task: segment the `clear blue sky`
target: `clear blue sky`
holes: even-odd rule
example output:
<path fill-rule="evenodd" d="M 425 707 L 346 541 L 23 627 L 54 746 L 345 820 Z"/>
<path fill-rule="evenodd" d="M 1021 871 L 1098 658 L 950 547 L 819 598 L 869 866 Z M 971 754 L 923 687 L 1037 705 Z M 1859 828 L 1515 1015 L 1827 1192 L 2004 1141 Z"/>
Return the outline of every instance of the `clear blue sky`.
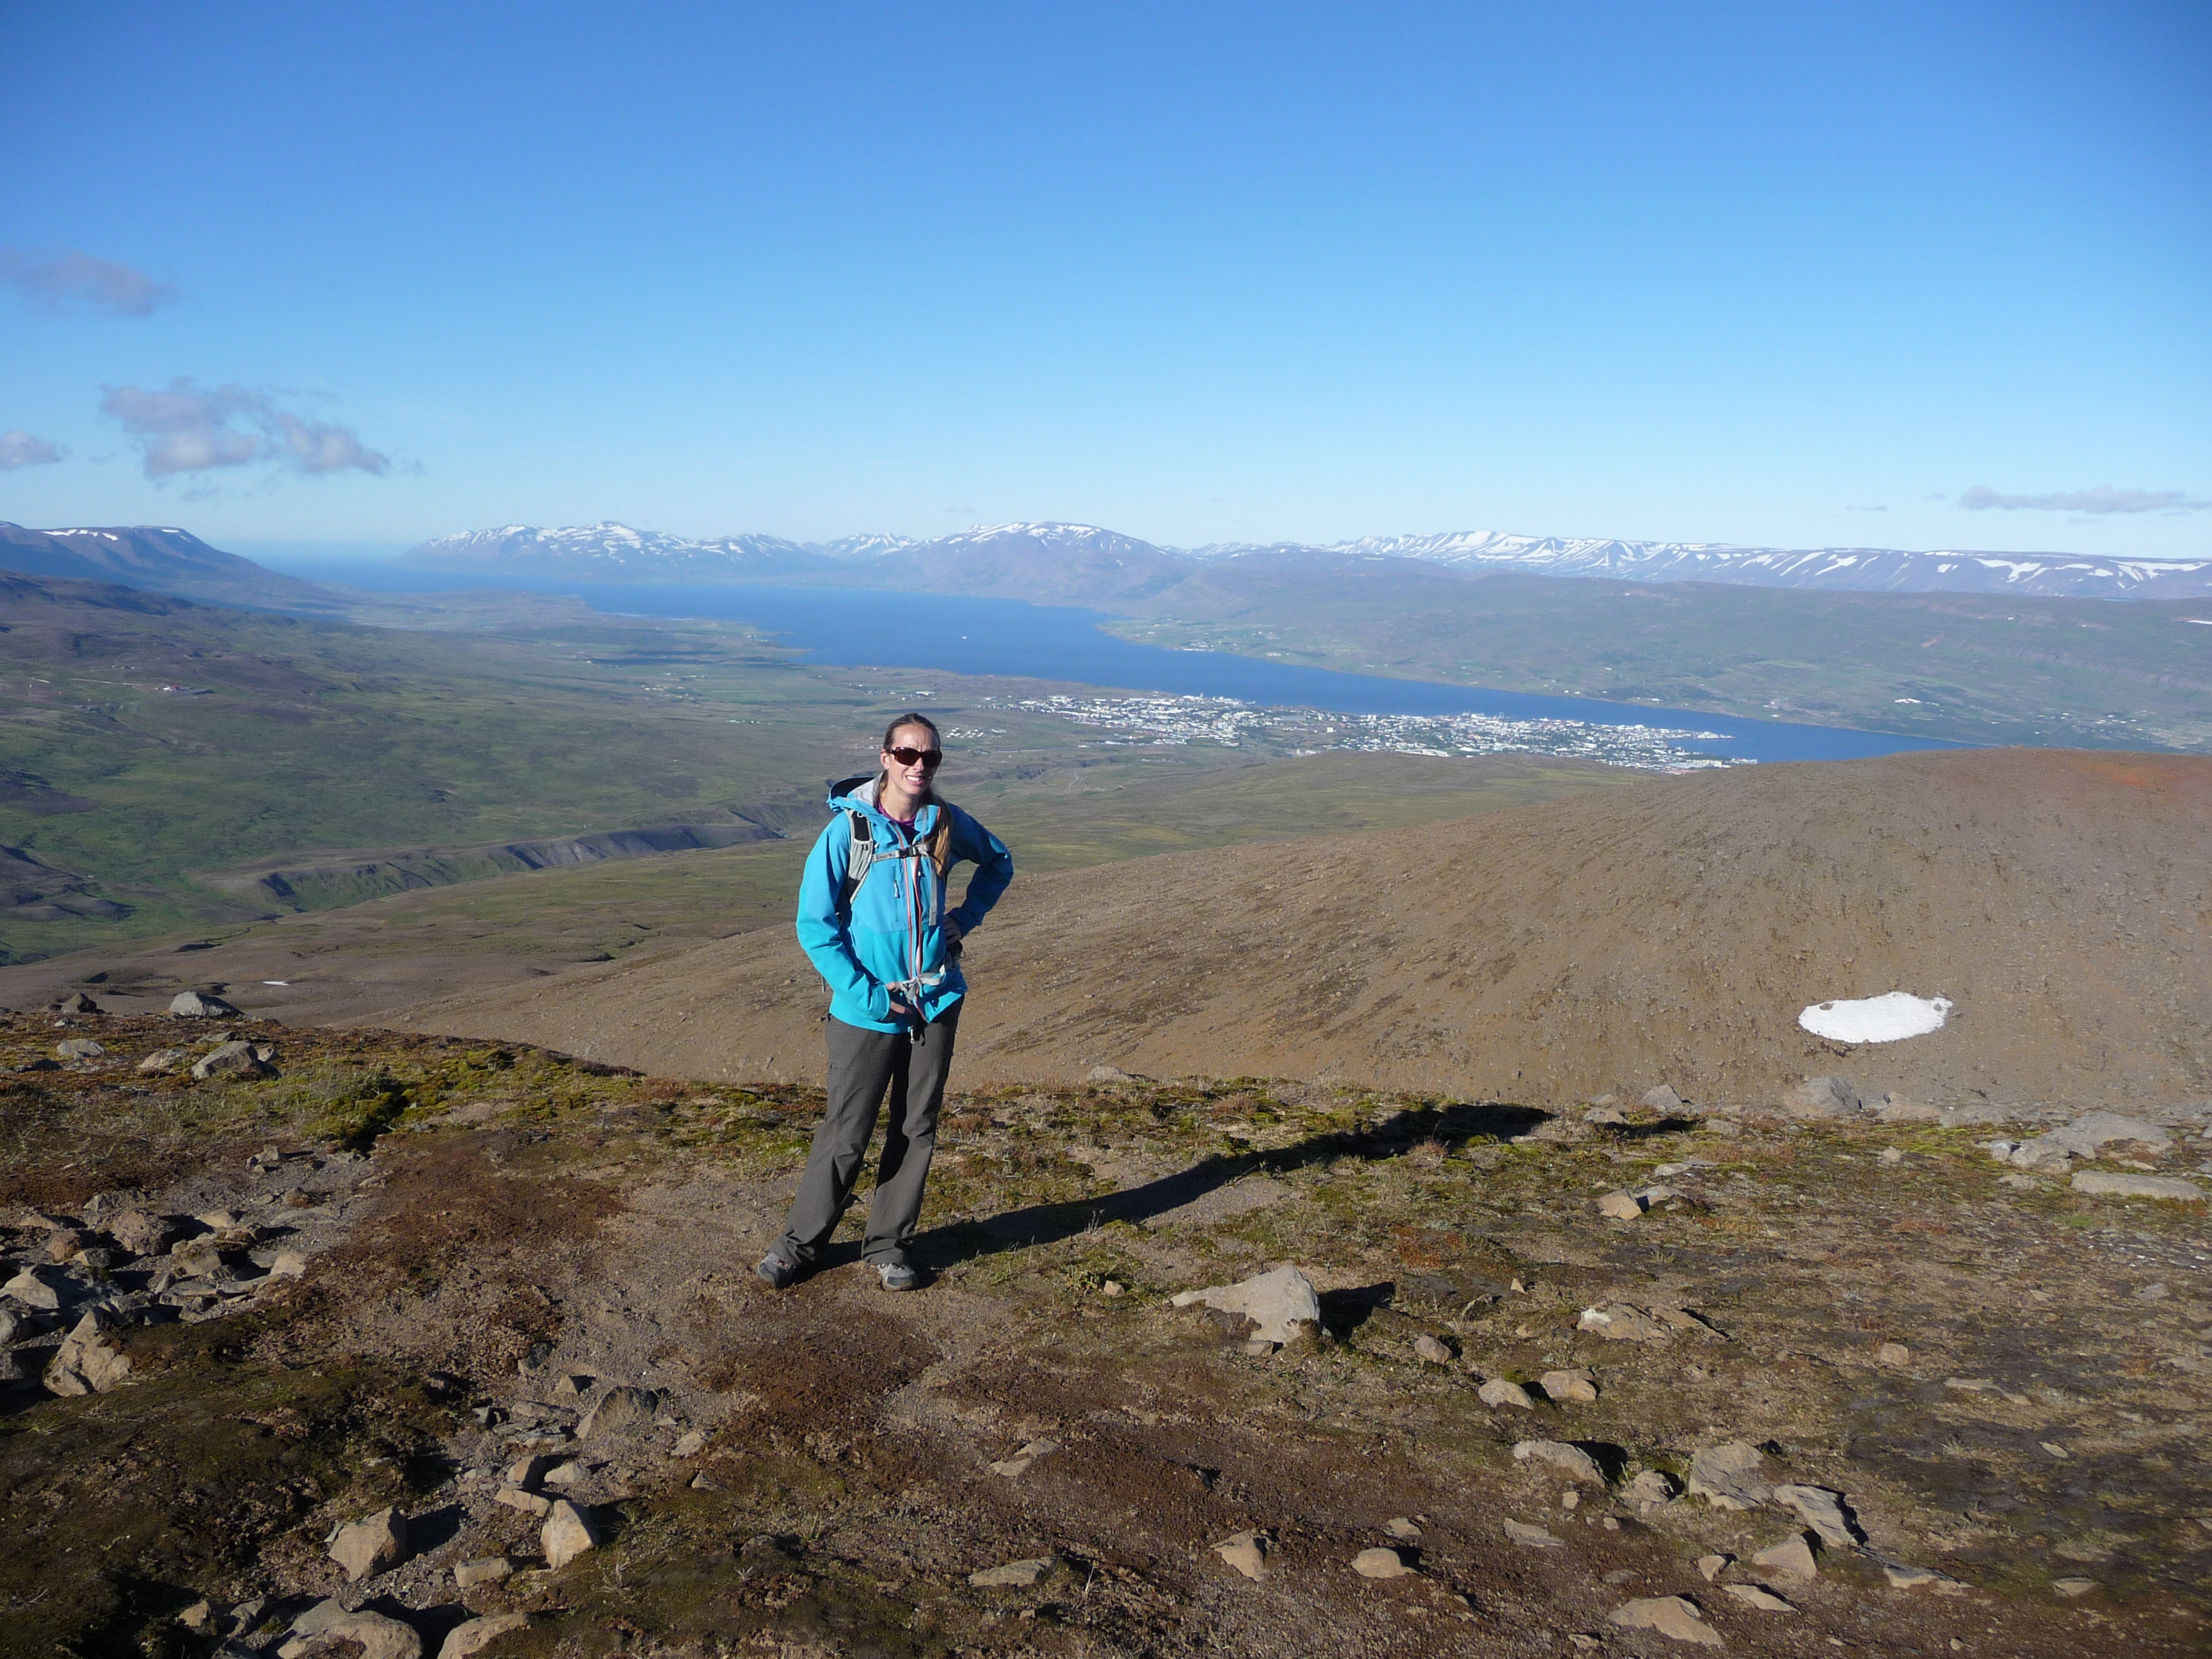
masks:
<path fill-rule="evenodd" d="M 935 533 L 981 520 L 1073 518 L 1175 544 L 1466 528 L 1745 542 L 2200 553 L 2211 550 L 2212 365 L 2212 11 L 2200 3 L 858 6 L 379 3 L 13 5 L 0 16 L 0 517 L 32 524 L 181 522 L 213 539 L 396 542 L 501 523 L 626 522 L 684 532 Z"/>

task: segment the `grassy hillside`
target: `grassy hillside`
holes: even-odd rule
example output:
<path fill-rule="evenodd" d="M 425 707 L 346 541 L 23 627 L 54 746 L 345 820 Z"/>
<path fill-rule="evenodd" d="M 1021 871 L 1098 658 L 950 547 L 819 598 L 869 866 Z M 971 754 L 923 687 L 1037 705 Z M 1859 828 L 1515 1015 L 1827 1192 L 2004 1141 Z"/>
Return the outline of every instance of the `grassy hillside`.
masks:
<path fill-rule="evenodd" d="M 1114 630 L 1133 639 L 1178 647 L 1199 645 L 1310 665 L 1899 732 L 1981 744 L 2212 750 L 2212 629 L 2184 620 L 2212 616 L 2206 601 L 2115 602 L 1960 595 L 1817 592 L 1699 584 L 1643 584 L 1422 568 L 1405 562 L 1317 557 L 1225 561 L 1157 596 L 1113 608 L 1133 618 Z"/>

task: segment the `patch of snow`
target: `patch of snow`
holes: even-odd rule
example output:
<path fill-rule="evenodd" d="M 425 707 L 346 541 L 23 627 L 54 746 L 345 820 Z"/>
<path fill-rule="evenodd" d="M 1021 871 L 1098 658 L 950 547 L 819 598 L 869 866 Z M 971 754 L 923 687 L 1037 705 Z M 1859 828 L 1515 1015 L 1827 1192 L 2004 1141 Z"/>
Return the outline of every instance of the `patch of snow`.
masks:
<path fill-rule="evenodd" d="M 1810 1033 L 1832 1041 L 1851 1044 L 1889 1042 L 1928 1034 L 1942 1028 L 1954 1005 L 1945 998 L 1923 999 L 1899 990 L 1866 1000 L 1827 1001 L 1804 1008 L 1797 1023 Z"/>

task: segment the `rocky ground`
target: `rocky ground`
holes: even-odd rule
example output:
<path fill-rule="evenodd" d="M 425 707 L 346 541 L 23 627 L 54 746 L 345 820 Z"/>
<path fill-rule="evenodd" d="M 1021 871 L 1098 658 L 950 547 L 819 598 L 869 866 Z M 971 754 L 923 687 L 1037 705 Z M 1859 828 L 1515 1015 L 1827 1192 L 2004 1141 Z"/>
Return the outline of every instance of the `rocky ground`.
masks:
<path fill-rule="evenodd" d="M 48 1013 L 0 1018 L 0 1294 L 9 1325 L 0 1468 L 0 1655 L 705 1654 L 1667 1653 L 1712 1644 L 1746 1652 L 2027 1655 L 2203 1652 L 2212 1606 L 2211 1303 L 2205 1293 L 2207 1108 L 2147 1110 L 2130 1121 L 1808 1091 L 1799 1111 L 1611 1099 L 1556 1110 L 1252 1079 L 992 1088 L 951 1102 L 917 1256 L 933 1277 L 918 1295 L 885 1296 L 846 1243 L 794 1290 L 773 1294 L 750 1275 L 796 1183 L 819 1093 L 652 1079 L 519 1046 L 244 1020 Z M 1282 1306 L 1228 1289 L 1281 1267 Z"/>

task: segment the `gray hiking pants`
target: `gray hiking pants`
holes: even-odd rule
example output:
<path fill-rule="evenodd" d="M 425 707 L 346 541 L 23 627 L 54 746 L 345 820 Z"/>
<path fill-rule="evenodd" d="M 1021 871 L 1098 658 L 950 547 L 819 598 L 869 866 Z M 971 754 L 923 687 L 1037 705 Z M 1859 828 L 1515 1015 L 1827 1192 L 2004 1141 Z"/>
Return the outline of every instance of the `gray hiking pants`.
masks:
<path fill-rule="evenodd" d="M 873 1263 L 901 1261 L 917 1224 L 962 1004 L 956 1003 L 936 1020 L 919 1029 L 894 1033 L 858 1028 L 832 1018 L 827 1021 L 828 1104 L 776 1255 L 805 1266 L 830 1239 L 848 1206 L 888 1087 L 890 1111 L 863 1248 L 864 1258 Z"/>

